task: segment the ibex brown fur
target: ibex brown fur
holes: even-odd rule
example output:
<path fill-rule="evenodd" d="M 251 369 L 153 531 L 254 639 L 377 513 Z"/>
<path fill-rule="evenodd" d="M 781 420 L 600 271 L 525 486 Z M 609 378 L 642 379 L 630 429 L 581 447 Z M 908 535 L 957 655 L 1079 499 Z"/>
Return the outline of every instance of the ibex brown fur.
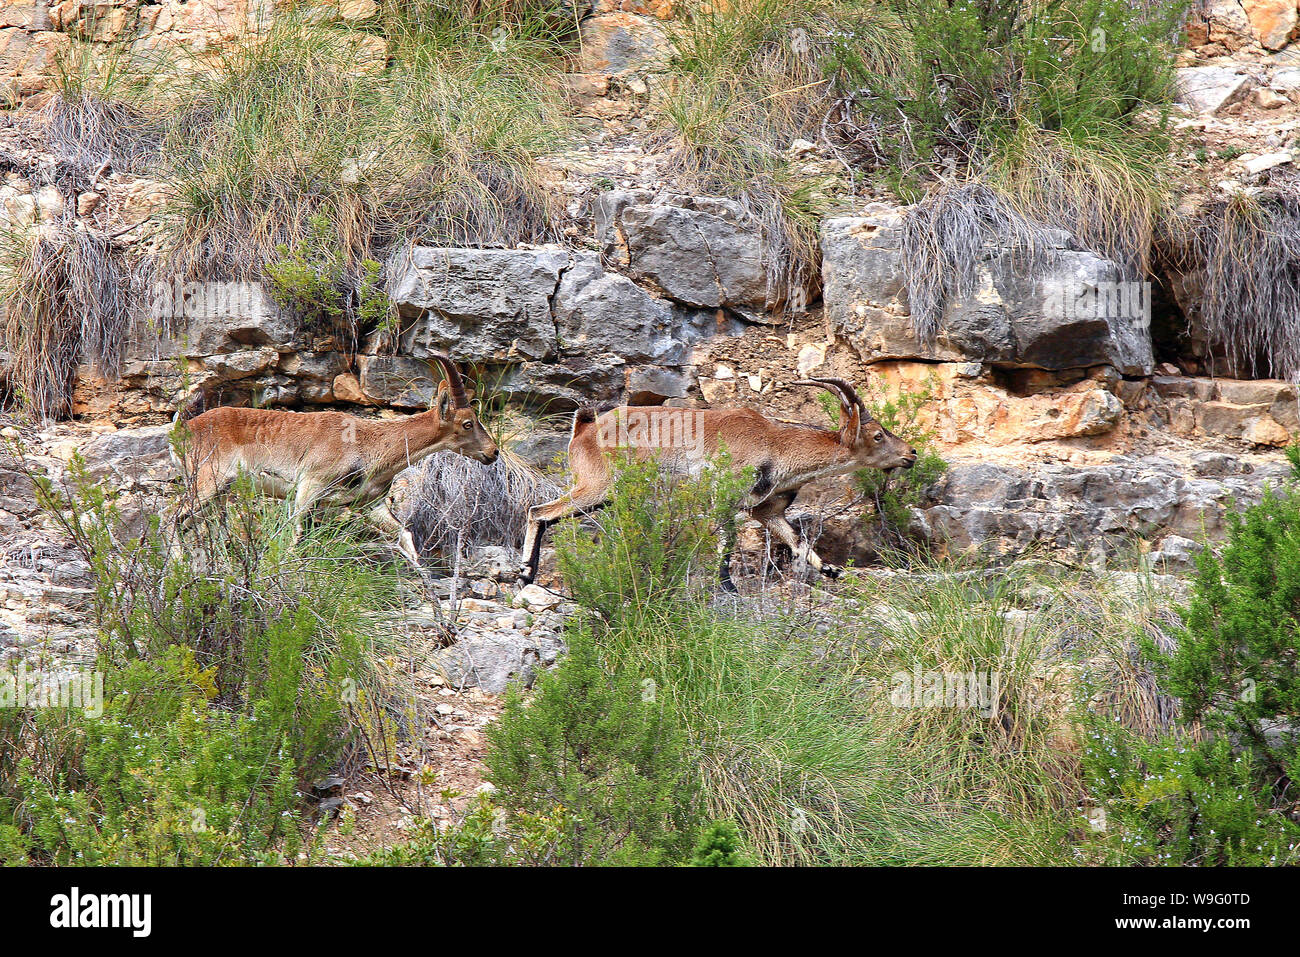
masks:
<path fill-rule="evenodd" d="M 211 499 L 229 488 L 241 471 L 248 474 L 259 492 L 291 501 L 298 523 L 317 504 L 370 507 L 369 518 L 386 531 L 398 534 L 401 551 L 418 566 L 418 558 L 409 532 L 393 516 L 385 496 L 399 472 L 439 450 L 450 450 L 489 465 L 496 460 L 499 450 L 472 410 L 459 370 L 446 355 L 432 355 L 446 374 L 430 410 L 397 420 L 372 420 L 332 411 L 308 413 L 227 407 L 207 411 L 184 424 L 189 433 L 181 443 L 182 465 L 194 482 L 194 500 L 187 519 Z"/>
<path fill-rule="evenodd" d="M 780 422 L 749 409 L 692 410 L 661 407 L 621 407 L 597 416 L 588 409 L 575 413 L 568 463 L 574 479 L 573 489 L 558 499 L 531 508 L 519 576 L 524 583 L 535 578 L 542 537 L 547 527 L 572 514 L 591 511 L 604 504 L 613 483 L 614 450 L 623 450 L 641 459 L 653 457 L 665 468 L 680 475 L 697 475 L 724 446 L 735 469 L 753 468 L 755 479 L 742 510 L 792 549 L 798 563 L 835 578 L 843 569 L 823 562 L 784 516 L 802 486 L 818 478 L 848 473 L 864 468 L 910 468 L 918 458 L 915 450 L 872 418 L 851 384 L 839 378 L 812 378 L 794 383 L 826 389 L 840 401 L 841 427 L 837 430 Z M 731 588 L 727 554 L 721 568 L 723 584 Z"/>

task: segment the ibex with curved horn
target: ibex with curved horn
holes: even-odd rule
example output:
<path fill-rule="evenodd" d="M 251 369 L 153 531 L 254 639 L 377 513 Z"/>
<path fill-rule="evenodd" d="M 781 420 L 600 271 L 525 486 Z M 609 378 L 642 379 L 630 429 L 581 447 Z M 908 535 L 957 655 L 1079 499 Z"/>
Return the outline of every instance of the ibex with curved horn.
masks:
<path fill-rule="evenodd" d="M 575 415 L 569 450 L 569 465 L 575 486 L 559 499 L 530 508 L 520 580 L 526 583 L 535 578 L 542 537 L 547 527 L 570 515 L 593 510 L 605 504 L 613 481 L 613 451 L 624 450 L 642 459 L 654 456 L 664 468 L 683 475 L 697 474 L 724 446 L 735 469 L 753 468 L 756 479 L 742 509 L 793 550 L 798 563 L 835 578 L 843 569 L 823 562 L 784 516 L 802 486 L 818 478 L 852 472 L 864 468 L 910 468 L 917 460 L 916 450 L 871 417 L 852 385 L 840 378 L 809 378 L 793 384 L 824 388 L 840 401 L 841 425 L 838 430 L 775 421 L 751 409 L 696 410 L 660 407 L 621 407 L 597 416 L 591 409 L 580 409 Z M 721 564 L 723 586 L 731 586 L 728 552 Z"/>
<path fill-rule="evenodd" d="M 401 551 L 418 566 L 418 557 L 409 532 L 398 522 L 387 505 L 386 494 L 396 475 L 438 450 L 450 450 L 489 465 L 496 460 L 499 450 L 473 411 L 459 370 L 446 354 L 431 355 L 445 372 L 430 410 L 396 420 L 372 420 L 333 411 L 311 413 L 230 407 L 215 408 L 186 421 L 188 408 L 178 411 L 176 421 L 186 423 L 188 438 L 182 442 L 183 466 L 193 478 L 195 499 L 187 520 L 208 501 L 229 488 L 241 471 L 249 474 L 259 492 L 291 501 L 298 522 L 316 505 L 372 506 L 368 517 L 386 531 L 398 534 Z"/>

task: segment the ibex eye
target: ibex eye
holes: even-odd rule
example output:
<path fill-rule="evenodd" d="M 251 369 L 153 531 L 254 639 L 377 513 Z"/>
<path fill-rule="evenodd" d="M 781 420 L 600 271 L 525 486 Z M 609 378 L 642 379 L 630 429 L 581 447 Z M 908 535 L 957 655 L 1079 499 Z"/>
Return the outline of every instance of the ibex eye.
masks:
<path fill-rule="evenodd" d="M 877 433 L 874 438 L 878 443 L 883 441 L 883 433 Z"/>

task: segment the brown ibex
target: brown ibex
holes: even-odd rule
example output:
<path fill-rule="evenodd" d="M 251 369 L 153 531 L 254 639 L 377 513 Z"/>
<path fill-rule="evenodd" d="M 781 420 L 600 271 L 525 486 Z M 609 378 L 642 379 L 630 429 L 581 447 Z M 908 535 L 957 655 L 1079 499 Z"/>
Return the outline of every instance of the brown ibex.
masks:
<path fill-rule="evenodd" d="M 530 582 L 536 575 L 542 537 L 549 526 L 572 514 L 592 511 L 605 504 L 613 482 L 614 450 L 626 451 L 640 459 L 654 457 L 663 468 L 680 475 L 697 475 L 721 448 L 727 449 L 734 469 L 753 468 L 756 481 L 741 508 L 792 549 L 799 567 L 809 566 L 833 579 L 843 570 L 822 561 L 784 515 L 802 487 L 815 479 L 871 468 L 910 468 L 916 461 L 917 451 L 872 418 L 850 383 L 838 378 L 810 378 L 793 384 L 823 388 L 839 399 L 841 416 L 839 430 L 776 421 L 750 409 L 699 410 L 659 407 L 621 407 L 597 416 L 591 409 L 579 409 L 575 415 L 568 451 L 574 486 L 563 497 L 530 508 L 519 581 Z M 731 586 L 728 553 L 723 559 L 720 574 L 725 587 Z"/>
<path fill-rule="evenodd" d="M 445 374 L 430 410 L 397 420 L 371 420 L 333 411 L 308 413 L 232 407 L 215 408 L 186 421 L 186 408 L 176 414 L 189 432 L 181 444 L 183 466 L 194 482 L 194 498 L 187 521 L 207 502 L 229 488 L 241 471 L 249 475 L 257 491 L 289 501 L 298 524 L 316 504 L 370 507 L 369 518 L 387 532 L 398 534 L 400 551 L 418 566 L 419 560 L 409 532 L 393 515 L 385 498 L 392 481 L 403 470 L 439 450 L 450 450 L 489 465 L 496 460 L 499 450 L 474 413 L 458 369 L 446 355 L 433 354 Z"/>

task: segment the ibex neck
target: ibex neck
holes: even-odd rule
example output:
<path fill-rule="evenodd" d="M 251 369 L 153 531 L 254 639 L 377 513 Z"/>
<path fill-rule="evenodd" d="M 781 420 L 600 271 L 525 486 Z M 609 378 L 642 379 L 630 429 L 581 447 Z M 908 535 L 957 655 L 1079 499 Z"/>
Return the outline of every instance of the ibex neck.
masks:
<path fill-rule="evenodd" d="M 409 416 L 402 420 L 400 424 L 401 434 L 411 449 L 422 449 L 433 445 L 445 438 L 445 430 L 443 421 L 437 409 L 430 409 L 424 412 Z"/>

